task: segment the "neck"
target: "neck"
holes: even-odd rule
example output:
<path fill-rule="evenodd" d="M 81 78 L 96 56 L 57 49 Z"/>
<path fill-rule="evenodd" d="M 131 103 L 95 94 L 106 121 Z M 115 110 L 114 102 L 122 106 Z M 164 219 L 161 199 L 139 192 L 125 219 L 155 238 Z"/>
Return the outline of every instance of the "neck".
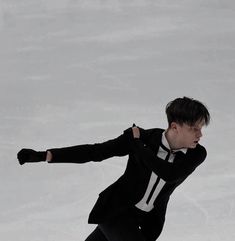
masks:
<path fill-rule="evenodd" d="M 168 128 L 165 133 L 165 136 L 168 142 L 171 149 L 171 150 L 175 150 L 183 148 L 179 146 L 177 142 L 177 139 L 175 135 L 171 130 L 172 129 Z"/>

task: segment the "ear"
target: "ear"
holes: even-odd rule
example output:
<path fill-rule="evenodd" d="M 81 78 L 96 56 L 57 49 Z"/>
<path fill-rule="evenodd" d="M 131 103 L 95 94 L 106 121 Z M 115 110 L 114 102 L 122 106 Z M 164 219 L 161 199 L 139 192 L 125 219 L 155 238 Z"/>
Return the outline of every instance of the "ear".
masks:
<path fill-rule="evenodd" d="M 178 124 L 176 122 L 172 122 L 170 125 L 170 127 L 173 131 L 177 131 L 178 129 Z"/>

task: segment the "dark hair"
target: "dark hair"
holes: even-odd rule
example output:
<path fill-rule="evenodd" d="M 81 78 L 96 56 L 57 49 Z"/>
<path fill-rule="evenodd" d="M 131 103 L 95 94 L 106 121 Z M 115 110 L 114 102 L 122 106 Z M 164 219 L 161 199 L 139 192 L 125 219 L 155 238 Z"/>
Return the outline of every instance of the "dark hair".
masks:
<path fill-rule="evenodd" d="M 207 125 L 208 125 L 210 121 L 210 115 L 208 110 L 204 104 L 197 100 L 192 99 L 194 98 L 182 97 L 184 98 L 178 98 L 168 103 L 166 107 L 166 113 L 169 125 L 173 122 L 175 122 L 182 125 L 183 123 L 187 124 L 191 126 L 195 125 L 196 122 L 200 121 L 204 121 L 206 126 Z"/>

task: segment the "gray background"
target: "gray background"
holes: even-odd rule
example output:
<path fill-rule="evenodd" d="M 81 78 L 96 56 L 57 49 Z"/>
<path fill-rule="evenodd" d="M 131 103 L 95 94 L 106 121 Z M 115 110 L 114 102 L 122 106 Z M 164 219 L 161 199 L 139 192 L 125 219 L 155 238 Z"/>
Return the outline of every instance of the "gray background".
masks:
<path fill-rule="evenodd" d="M 0 113 L 1 117 L 0 134 L 0 239 L 4 241 L 82 241 L 95 226 L 87 224 L 87 216 L 100 191 L 119 177 L 125 168 L 127 158 L 113 158 L 100 163 L 50 165 L 43 163 L 20 166 L 16 159 L 16 153 L 23 147 L 27 147 L 42 150 L 49 148 L 104 141 L 119 135 L 134 122 L 144 128 L 158 127 L 167 128 L 164 109 L 167 102 L 177 97 L 187 96 L 199 99 L 207 105 L 212 115 L 211 125 L 203 130 L 204 136 L 200 142 L 208 148 L 208 159 L 174 194 L 169 205 L 165 228 L 159 241 L 192 241 L 228 241 L 235 240 L 235 210 L 234 206 L 235 190 L 234 109 L 235 95 L 235 3 L 231 0 L 96 0 L 0 0 Z"/>

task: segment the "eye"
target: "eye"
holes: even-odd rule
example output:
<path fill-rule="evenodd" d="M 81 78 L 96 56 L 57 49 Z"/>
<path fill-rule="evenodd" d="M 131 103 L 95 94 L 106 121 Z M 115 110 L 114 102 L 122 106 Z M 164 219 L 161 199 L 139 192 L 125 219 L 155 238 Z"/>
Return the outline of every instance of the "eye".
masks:
<path fill-rule="evenodd" d="M 201 130 L 197 127 L 192 127 L 190 128 L 192 132 L 197 132 Z"/>

